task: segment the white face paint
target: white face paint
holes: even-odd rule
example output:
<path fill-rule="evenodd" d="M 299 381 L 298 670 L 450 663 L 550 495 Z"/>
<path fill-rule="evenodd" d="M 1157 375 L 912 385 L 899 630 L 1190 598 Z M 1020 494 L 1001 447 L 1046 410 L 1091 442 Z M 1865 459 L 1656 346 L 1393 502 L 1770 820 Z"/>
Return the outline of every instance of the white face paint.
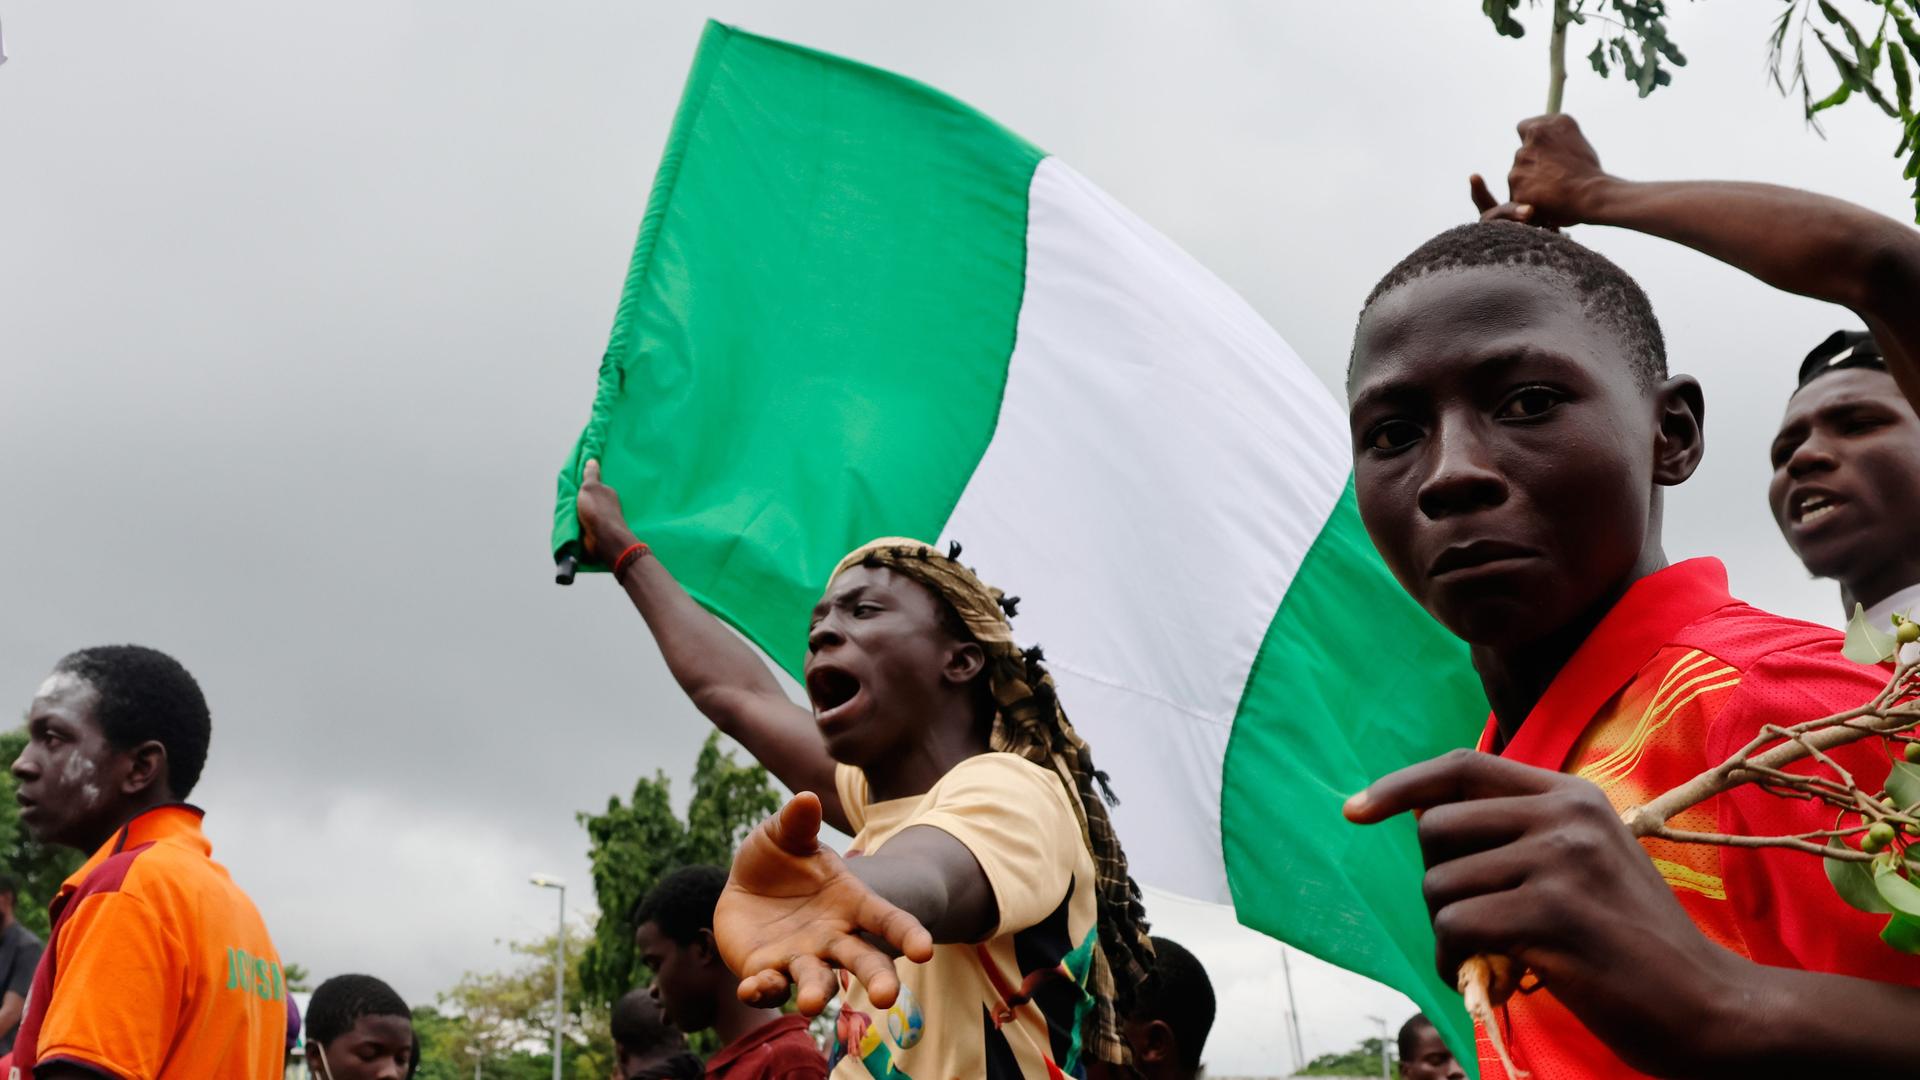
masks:
<path fill-rule="evenodd" d="M 98 808 L 103 800 L 103 792 L 96 779 L 98 767 L 94 761 L 75 752 L 67 756 L 62 766 L 61 779 L 64 786 L 77 791 L 83 806 L 90 810 Z"/>
<path fill-rule="evenodd" d="M 43 698 L 75 693 L 87 687 L 86 681 L 73 672 L 58 671 L 48 675 L 36 692 L 36 697 Z"/>

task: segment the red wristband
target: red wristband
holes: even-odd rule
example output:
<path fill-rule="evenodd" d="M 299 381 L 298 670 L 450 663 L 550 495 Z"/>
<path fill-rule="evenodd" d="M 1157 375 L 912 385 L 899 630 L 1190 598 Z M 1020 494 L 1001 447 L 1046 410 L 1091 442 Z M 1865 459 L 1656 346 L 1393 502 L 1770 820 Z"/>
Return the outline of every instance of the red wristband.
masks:
<path fill-rule="evenodd" d="M 619 578 L 632 563 L 649 552 L 649 546 L 643 542 L 637 541 L 621 552 L 614 562 L 612 570 L 614 577 Z"/>

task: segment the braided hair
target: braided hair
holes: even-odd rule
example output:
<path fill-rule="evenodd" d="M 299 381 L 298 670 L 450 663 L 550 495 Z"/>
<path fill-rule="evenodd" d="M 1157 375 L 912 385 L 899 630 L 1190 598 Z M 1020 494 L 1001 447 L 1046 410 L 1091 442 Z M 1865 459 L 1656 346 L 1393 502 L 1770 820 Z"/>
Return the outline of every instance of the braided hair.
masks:
<path fill-rule="evenodd" d="M 993 751 L 1015 754 L 1056 774 L 1073 795 L 1082 833 L 1095 867 L 1099 942 L 1091 982 L 1096 1005 L 1090 1049 L 1100 1061 L 1125 1065 L 1131 1057 L 1120 1025 L 1134 1007 L 1136 993 L 1153 980 L 1153 951 L 1140 890 L 1129 874 L 1126 858 L 1106 809 L 1115 799 L 1107 775 L 1094 764 L 1090 748 L 1069 723 L 1039 647 L 1021 649 L 1014 641 L 1009 620 L 1020 600 L 986 584 L 958 561 L 961 546 L 954 542 L 944 556 L 918 540 L 892 538 L 873 541 L 847 556 L 834 573 L 856 565 L 899 572 L 929 589 L 955 617 L 942 621 L 957 638 L 980 644 L 986 661 L 980 684 L 994 709 L 989 744 Z"/>

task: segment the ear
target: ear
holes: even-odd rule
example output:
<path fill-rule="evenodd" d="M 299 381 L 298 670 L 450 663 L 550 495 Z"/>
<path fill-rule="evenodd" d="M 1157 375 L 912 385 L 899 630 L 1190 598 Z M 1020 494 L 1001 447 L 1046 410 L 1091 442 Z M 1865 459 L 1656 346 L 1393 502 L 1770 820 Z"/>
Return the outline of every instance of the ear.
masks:
<path fill-rule="evenodd" d="M 1178 1058 L 1178 1042 L 1170 1026 L 1164 1021 L 1155 1020 L 1148 1023 L 1142 1033 L 1140 1055 L 1143 1061 L 1150 1063 L 1174 1063 Z"/>
<path fill-rule="evenodd" d="M 701 929 L 693 941 L 682 947 L 694 951 L 697 959 L 704 965 L 711 964 L 723 964 L 720 958 L 714 935 L 711 929 Z"/>
<path fill-rule="evenodd" d="M 943 676 L 948 682 L 958 685 L 969 683 L 979 676 L 985 665 L 984 651 L 979 644 L 969 641 L 955 644 L 947 657 L 943 670 Z"/>
<path fill-rule="evenodd" d="M 129 795 L 137 795 L 159 787 L 163 790 L 168 783 L 168 764 L 165 746 L 156 740 L 150 740 L 137 745 L 127 752 L 129 764 L 127 772 L 121 783 L 122 793 Z"/>
<path fill-rule="evenodd" d="M 1687 480 L 1697 468 L 1704 454 L 1704 396 L 1699 382 L 1690 376 L 1676 376 L 1665 381 L 1655 392 L 1659 411 L 1655 444 L 1654 479 L 1661 486 L 1675 486 Z"/>

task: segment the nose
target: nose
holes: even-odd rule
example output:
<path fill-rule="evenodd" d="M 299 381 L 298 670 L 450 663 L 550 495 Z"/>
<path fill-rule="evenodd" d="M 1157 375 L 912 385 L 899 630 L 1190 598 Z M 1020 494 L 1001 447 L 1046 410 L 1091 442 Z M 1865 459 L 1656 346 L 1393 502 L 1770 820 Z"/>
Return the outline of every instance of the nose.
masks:
<path fill-rule="evenodd" d="M 1416 495 L 1420 512 L 1433 520 L 1493 507 L 1505 502 L 1509 492 L 1504 476 L 1494 465 L 1489 448 L 1471 423 L 1442 421 L 1430 437 L 1430 468 Z"/>
<path fill-rule="evenodd" d="M 809 633 L 808 644 L 810 651 L 817 652 L 824 648 L 844 642 L 844 637 L 839 629 L 834 615 L 829 614 L 818 622 Z"/>
<path fill-rule="evenodd" d="M 1791 478 L 1800 479 L 1837 468 L 1838 462 L 1825 438 L 1816 432 L 1811 434 L 1796 447 L 1786 463 L 1786 471 Z"/>
<path fill-rule="evenodd" d="M 37 761 L 37 753 L 30 741 L 26 747 L 16 759 L 10 769 L 12 775 L 18 780 L 30 780 L 38 776 L 40 771 Z"/>

